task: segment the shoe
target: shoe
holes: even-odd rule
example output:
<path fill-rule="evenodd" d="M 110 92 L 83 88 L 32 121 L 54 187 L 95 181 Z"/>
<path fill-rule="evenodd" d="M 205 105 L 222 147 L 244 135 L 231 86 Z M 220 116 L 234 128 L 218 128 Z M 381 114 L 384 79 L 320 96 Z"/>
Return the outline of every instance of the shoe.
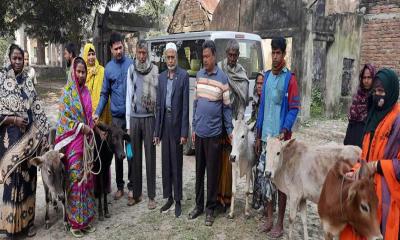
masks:
<path fill-rule="evenodd" d="M 154 210 L 157 206 L 157 205 L 154 199 L 149 199 L 148 205 L 148 209 L 150 210 Z"/>
<path fill-rule="evenodd" d="M 205 223 L 206 226 L 212 226 L 215 219 L 212 212 L 210 213 L 208 213 L 206 214 Z"/>
<path fill-rule="evenodd" d="M 136 199 L 132 197 L 133 198 L 128 198 L 128 201 L 127 206 L 133 206 L 141 202 L 142 201 L 142 197 L 140 197 L 137 199 Z"/>
<path fill-rule="evenodd" d="M 163 213 L 167 213 L 170 209 L 173 204 L 173 200 L 172 198 L 168 198 L 168 201 L 161 207 L 160 212 Z"/>
<path fill-rule="evenodd" d="M 91 225 L 89 225 L 85 228 L 81 230 L 85 233 L 94 233 L 96 230 L 96 228 Z"/>
<path fill-rule="evenodd" d="M 195 219 L 203 213 L 203 211 L 198 209 L 197 207 L 189 213 L 189 220 Z"/>
<path fill-rule="evenodd" d="M 73 229 L 71 226 L 70 230 L 71 234 L 76 238 L 82 238 L 84 235 L 82 231 L 78 229 Z"/>
<path fill-rule="evenodd" d="M 114 195 L 114 200 L 118 200 L 122 198 L 124 195 L 124 191 L 122 190 L 118 190 Z"/>
<path fill-rule="evenodd" d="M 181 209 L 181 205 L 180 201 L 176 201 L 175 206 L 175 217 L 178 218 L 180 217 L 182 211 Z"/>

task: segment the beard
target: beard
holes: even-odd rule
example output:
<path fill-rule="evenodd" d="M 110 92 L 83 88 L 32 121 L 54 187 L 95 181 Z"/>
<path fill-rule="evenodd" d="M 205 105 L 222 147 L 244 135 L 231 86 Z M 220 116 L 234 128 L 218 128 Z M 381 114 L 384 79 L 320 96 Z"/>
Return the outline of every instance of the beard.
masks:
<path fill-rule="evenodd" d="M 167 66 L 168 70 L 171 71 L 175 70 L 177 66 L 176 65 L 176 64 L 172 66 Z"/>

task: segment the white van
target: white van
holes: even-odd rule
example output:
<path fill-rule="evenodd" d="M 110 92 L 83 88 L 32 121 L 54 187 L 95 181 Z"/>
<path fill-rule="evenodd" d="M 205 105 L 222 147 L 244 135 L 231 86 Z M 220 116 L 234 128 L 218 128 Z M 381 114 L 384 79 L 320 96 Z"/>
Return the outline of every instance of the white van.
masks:
<path fill-rule="evenodd" d="M 238 61 L 246 70 L 249 80 L 250 78 L 249 96 L 252 97 L 253 93 L 255 78 L 258 72 L 262 71 L 264 67 L 260 36 L 248 33 L 223 31 L 206 31 L 204 32 L 196 32 L 176 34 L 151 38 L 147 40 L 150 51 L 151 61 L 156 64 L 161 72 L 167 69 L 166 61 L 163 57 L 165 47 L 168 42 L 173 42 L 177 45 L 178 53 L 178 65 L 189 73 L 190 79 L 190 96 L 189 100 L 190 107 L 189 111 L 190 127 L 188 142 L 184 148 L 184 153 L 188 155 L 194 153 L 194 147 L 191 141 L 191 130 L 193 99 L 194 90 L 196 75 L 202 66 L 202 44 L 207 40 L 212 40 L 215 42 L 217 51 L 217 63 L 221 61 L 226 57 L 225 49 L 229 40 L 234 39 L 238 41 L 240 49 L 240 55 Z M 251 113 L 251 105 L 246 108 L 246 117 L 249 117 Z"/>

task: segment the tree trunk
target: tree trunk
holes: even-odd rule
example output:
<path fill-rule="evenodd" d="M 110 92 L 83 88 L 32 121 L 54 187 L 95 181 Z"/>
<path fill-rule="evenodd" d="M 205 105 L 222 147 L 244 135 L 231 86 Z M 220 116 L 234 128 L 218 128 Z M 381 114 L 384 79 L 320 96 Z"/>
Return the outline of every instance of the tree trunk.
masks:
<path fill-rule="evenodd" d="M 37 64 L 39 65 L 43 65 L 47 64 L 45 62 L 45 44 L 43 40 L 39 39 L 37 39 Z"/>

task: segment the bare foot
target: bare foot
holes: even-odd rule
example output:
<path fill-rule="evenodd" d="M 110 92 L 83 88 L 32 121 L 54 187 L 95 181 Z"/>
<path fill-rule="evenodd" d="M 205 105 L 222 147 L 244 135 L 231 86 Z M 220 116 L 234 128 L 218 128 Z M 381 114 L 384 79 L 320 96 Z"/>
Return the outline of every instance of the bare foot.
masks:
<path fill-rule="evenodd" d="M 273 227 L 273 222 L 271 218 L 265 218 L 265 221 L 259 225 L 259 232 L 263 232 L 267 233 L 270 232 Z"/>
<path fill-rule="evenodd" d="M 284 233 L 283 228 L 282 226 L 275 225 L 268 234 L 268 237 L 276 239 L 276 238 L 280 238 L 282 237 Z"/>

